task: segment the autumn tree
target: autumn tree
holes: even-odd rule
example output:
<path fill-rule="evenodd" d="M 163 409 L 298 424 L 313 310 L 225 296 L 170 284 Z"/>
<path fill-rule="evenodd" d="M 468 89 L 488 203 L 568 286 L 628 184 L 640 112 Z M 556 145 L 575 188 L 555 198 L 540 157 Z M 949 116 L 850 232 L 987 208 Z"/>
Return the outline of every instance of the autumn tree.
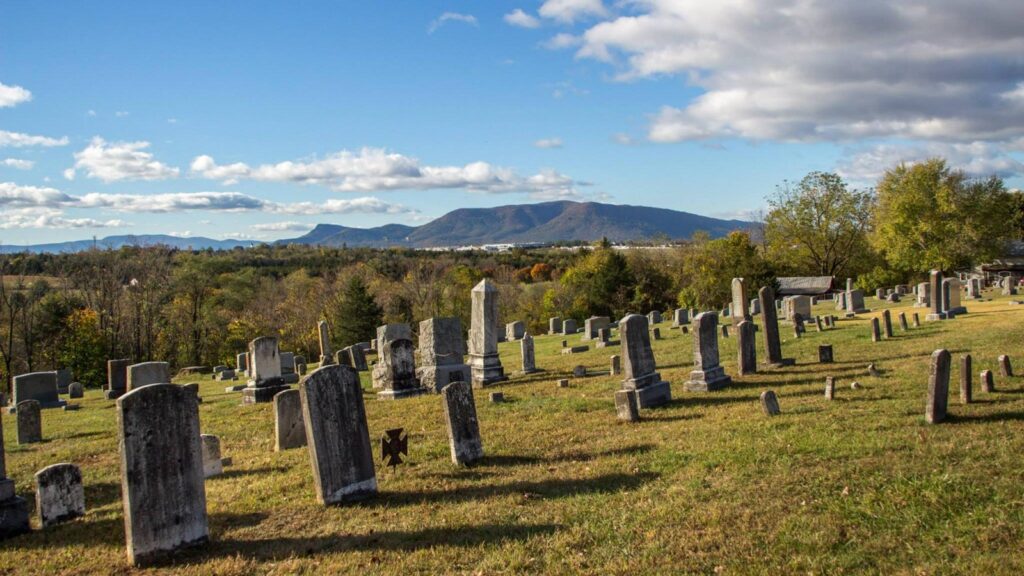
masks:
<path fill-rule="evenodd" d="M 750 295 L 762 286 L 775 284 L 775 275 L 770 265 L 761 255 L 746 232 L 733 232 L 724 238 L 712 239 L 702 233 L 695 236 L 691 243 L 678 249 L 678 282 L 682 287 L 678 295 L 678 304 L 685 307 L 695 307 L 706 310 L 717 308 L 730 301 L 732 278 L 745 277 Z"/>

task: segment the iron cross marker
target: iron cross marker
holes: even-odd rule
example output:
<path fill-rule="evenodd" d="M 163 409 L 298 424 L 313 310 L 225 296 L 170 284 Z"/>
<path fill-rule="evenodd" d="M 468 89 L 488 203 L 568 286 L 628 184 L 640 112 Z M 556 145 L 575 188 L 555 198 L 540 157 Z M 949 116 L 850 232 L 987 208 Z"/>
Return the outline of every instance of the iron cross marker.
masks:
<path fill-rule="evenodd" d="M 408 442 L 407 435 L 403 435 L 404 428 L 386 430 L 385 436 L 381 440 L 381 444 L 382 458 L 387 466 L 391 466 L 393 469 L 403 462 L 402 456 L 408 456 Z"/>

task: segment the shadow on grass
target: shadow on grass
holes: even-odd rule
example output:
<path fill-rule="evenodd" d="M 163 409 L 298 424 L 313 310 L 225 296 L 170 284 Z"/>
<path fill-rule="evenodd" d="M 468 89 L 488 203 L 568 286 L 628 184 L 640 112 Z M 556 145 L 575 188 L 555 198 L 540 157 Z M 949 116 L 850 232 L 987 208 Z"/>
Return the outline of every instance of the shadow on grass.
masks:
<path fill-rule="evenodd" d="M 1015 412 L 999 412 L 990 414 L 978 415 L 958 415 L 948 414 L 944 423 L 953 424 L 965 424 L 991 422 L 1016 421 L 1024 421 L 1024 411 L 1017 411 Z"/>
<path fill-rule="evenodd" d="M 57 438 L 58 439 L 68 440 L 98 436 L 104 436 L 108 434 L 107 432 L 95 431 L 90 432 L 80 432 Z"/>
<path fill-rule="evenodd" d="M 251 475 L 256 475 L 274 472 L 286 472 L 292 469 L 286 466 L 270 466 L 272 467 L 267 467 L 244 470 L 240 469 L 234 469 L 228 470 L 219 475 L 210 478 L 210 480 L 221 479 L 227 479 Z"/>
<path fill-rule="evenodd" d="M 111 483 L 86 484 L 84 485 L 85 499 L 86 505 L 90 508 L 98 508 L 112 503 L 121 501 L 121 485 L 118 483 Z"/>
<path fill-rule="evenodd" d="M 475 467 L 500 466 L 512 466 L 546 464 L 552 464 L 562 462 L 587 462 L 606 457 L 613 457 L 623 455 L 641 454 L 649 452 L 656 447 L 652 444 L 641 444 L 637 445 L 617 448 L 595 452 L 573 452 L 547 457 L 515 455 L 499 455 L 487 456 Z"/>

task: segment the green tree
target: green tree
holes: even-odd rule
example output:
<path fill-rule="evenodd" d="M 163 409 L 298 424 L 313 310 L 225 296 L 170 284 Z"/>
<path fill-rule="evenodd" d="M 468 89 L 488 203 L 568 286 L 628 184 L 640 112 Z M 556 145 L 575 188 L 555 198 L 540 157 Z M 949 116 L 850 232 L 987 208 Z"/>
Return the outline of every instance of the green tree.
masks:
<path fill-rule="evenodd" d="M 764 223 L 764 232 L 769 258 L 780 267 L 796 275 L 842 276 L 854 274 L 858 257 L 869 250 L 868 233 L 873 198 L 870 192 L 851 190 L 837 174 L 814 171 L 794 185 L 787 182 L 777 188 L 775 195 L 767 199 L 770 209 Z"/>
<path fill-rule="evenodd" d="M 71 369 L 76 379 L 87 387 L 100 387 L 106 380 L 106 350 L 104 334 L 100 326 L 99 314 L 91 309 L 80 309 L 73 312 L 67 319 L 67 336 L 60 357 L 60 364 Z"/>
<path fill-rule="evenodd" d="M 678 296 L 678 304 L 685 307 L 695 307 L 706 310 L 719 307 L 731 300 L 731 283 L 733 278 L 742 277 L 747 281 L 748 297 L 752 297 L 761 286 L 775 285 L 775 275 L 770 265 L 761 255 L 746 232 L 732 232 L 726 237 L 712 240 L 705 234 L 696 235 L 690 244 L 680 248 L 679 267 L 681 289 Z"/>
<path fill-rule="evenodd" d="M 382 322 L 383 311 L 369 291 L 366 284 L 360 276 L 355 275 L 348 279 L 343 288 L 331 322 L 336 345 L 340 347 L 349 346 L 358 342 L 370 340 L 375 337 L 376 329 Z"/>
<path fill-rule="evenodd" d="M 618 318 L 627 312 L 635 290 L 635 280 L 624 256 L 610 246 L 607 240 L 603 240 L 576 264 L 568 269 L 560 279 L 563 286 L 570 291 L 572 304 L 571 316 L 579 318 L 594 315 L 602 315 Z"/>
<path fill-rule="evenodd" d="M 931 269 L 950 271 L 988 260 L 999 255 L 1008 240 L 1014 237 L 1012 198 L 999 178 L 970 179 L 961 171 L 951 170 L 943 159 L 936 158 L 911 165 L 901 164 L 885 172 L 877 187 L 878 201 L 873 214 L 874 225 L 873 244 L 884 253 L 890 266 L 897 269 L 925 272 Z"/>

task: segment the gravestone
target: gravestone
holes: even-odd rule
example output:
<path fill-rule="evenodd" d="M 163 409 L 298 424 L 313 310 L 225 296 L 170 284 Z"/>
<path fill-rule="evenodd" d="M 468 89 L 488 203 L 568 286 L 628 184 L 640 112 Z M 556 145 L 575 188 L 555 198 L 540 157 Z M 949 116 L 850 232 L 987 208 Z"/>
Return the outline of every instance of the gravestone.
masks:
<path fill-rule="evenodd" d="M 36 372 L 18 375 L 13 378 L 13 397 L 11 405 L 15 406 L 25 400 L 34 400 L 38 402 L 41 408 L 59 408 L 64 406 L 68 403 L 58 397 L 56 372 L 50 371 L 48 372 Z"/>
<path fill-rule="evenodd" d="M 377 493 L 377 484 L 362 392 L 357 372 L 349 367 L 333 365 L 316 369 L 300 383 L 301 403 L 317 498 L 321 504 L 331 505 L 364 499 Z"/>
<path fill-rule="evenodd" d="M 275 424 L 275 451 L 282 451 L 305 446 L 307 442 L 305 428 L 302 413 L 301 399 L 299 390 L 283 390 L 273 397 Z"/>
<path fill-rule="evenodd" d="M 48 466 L 35 474 L 36 492 L 36 507 L 41 526 L 44 528 L 85 515 L 85 508 L 84 491 L 81 472 L 77 466 L 69 463 L 61 463 Z"/>
<path fill-rule="evenodd" d="M 1009 356 L 1005 355 L 1001 355 L 998 357 L 998 361 L 1000 372 L 1001 377 L 1013 377 L 1013 372 L 1012 367 Z"/>
<path fill-rule="evenodd" d="M 252 340 L 249 345 L 249 379 L 246 386 L 242 392 L 242 404 L 264 403 L 272 401 L 274 395 L 289 388 L 282 376 L 280 354 L 277 337 L 266 336 Z"/>
<path fill-rule="evenodd" d="M 16 405 L 17 431 L 17 440 L 18 444 L 22 444 L 37 443 L 42 441 L 41 424 L 41 412 L 40 403 L 35 400 L 23 400 Z"/>
<path fill-rule="evenodd" d="M 738 370 L 739 375 L 747 375 L 757 373 L 756 342 L 756 336 L 754 328 L 754 323 L 750 320 L 744 320 L 737 325 Z"/>
<path fill-rule="evenodd" d="M 981 388 L 982 392 L 991 393 L 995 391 L 994 378 L 993 372 L 990 370 L 983 370 L 980 374 Z"/>
<path fill-rule="evenodd" d="M 915 312 L 914 314 L 913 312 L 913 326 L 916 327 L 920 327 L 920 319 L 919 314 Z"/>
<path fill-rule="evenodd" d="M 826 377 L 825 390 L 824 394 L 826 399 L 833 400 L 835 396 L 835 377 L 831 376 Z"/>
<path fill-rule="evenodd" d="M 73 379 L 72 370 L 64 368 L 56 370 L 58 394 L 68 394 L 68 390 Z"/>
<path fill-rule="evenodd" d="M 587 377 L 588 373 L 586 367 L 582 365 L 578 365 L 573 368 L 573 377 L 580 378 Z"/>
<path fill-rule="evenodd" d="M 320 351 L 320 359 L 319 361 L 321 366 L 330 364 L 333 360 L 332 356 L 332 352 L 329 335 L 329 326 L 327 322 L 322 320 L 317 323 L 318 333 L 318 339 Z"/>
<path fill-rule="evenodd" d="M 1016 279 L 1011 275 L 1003 278 L 1001 282 L 1002 291 L 1002 295 L 1006 296 L 1009 295 L 1016 295 L 1017 293 Z"/>
<path fill-rule="evenodd" d="M 585 320 L 584 327 L 583 340 L 590 340 L 597 339 L 600 330 L 609 328 L 610 324 L 610 319 L 605 316 L 594 316 Z"/>
<path fill-rule="evenodd" d="M 840 292 L 835 295 L 835 310 L 845 310 L 847 306 L 847 294 L 844 292 Z"/>
<path fill-rule="evenodd" d="M 903 312 L 899 312 L 898 318 L 901 330 L 905 332 L 909 330 L 908 322 L 906 314 Z"/>
<path fill-rule="evenodd" d="M 960 371 L 960 400 L 962 404 L 968 404 L 972 402 L 972 377 L 973 379 L 972 357 L 969 353 L 961 356 Z"/>
<path fill-rule="evenodd" d="M 731 384 L 731 378 L 727 376 L 719 362 L 719 353 L 718 340 L 716 336 L 718 319 L 716 315 L 711 313 L 701 313 L 693 320 L 697 326 L 693 340 L 694 352 L 694 370 L 690 372 L 689 380 L 683 385 L 687 391 L 712 391 L 721 389 Z"/>
<path fill-rule="evenodd" d="M 107 375 L 108 379 L 105 391 L 105 398 L 109 400 L 114 400 L 127 392 L 127 368 L 131 362 L 127 359 L 115 359 L 107 361 Z"/>
<path fill-rule="evenodd" d="M 146 564 L 179 548 L 204 543 L 209 538 L 197 400 L 192 393 L 179 386 L 171 384 L 153 384 L 131 390 L 117 400 L 122 493 L 125 523 L 125 534 L 129 562 L 136 566 Z"/>
<path fill-rule="evenodd" d="M 24 499 L 16 495 L 14 481 L 6 476 L 5 446 L 3 439 L 3 426 L 0 422 L 0 540 L 15 536 L 30 531 L 28 504 Z"/>
<path fill-rule="evenodd" d="M 298 383 L 299 379 L 295 369 L 295 356 L 293 352 L 279 352 L 280 366 L 280 372 L 282 380 L 286 384 Z"/>
<path fill-rule="evenodd" d="M 750 316 L 759 315 L 761 312 L 760 303 L 759 299 L 755 298 L 750 301 L 748 309 Z"/>
<path fill-rule="evenodd" d="M 783 318 L 792 323 L 798 313 L 803 318 L 809 318 L 811 315 L 811 308 L 810 297 L 806 296 L 790 296 L 783 299 Z"/>
<path fill-rule="evenodd" d="M 516 341 L 521 339 L 525 333 L 525 326 L 523 322 L 519 321 L 514 321 L 506 325 L 506 339 L 509 341 Z"/>
<path fill-rule="evenodd" d="M 980 299 L 982 294 L 982 284 L 980 278 L 973 277 L 968 279 L 966 289 L 967 287 L 967 298 L 973 300 Z"/>
<path fill-rule="evenodd" d="M 441 392 L 446 426 L 448 434 L 452 462 L 458 465 L 470 465 L 482 459 L 484 455 L 472 388 L 468 382 L 454 382 L 444 387 Z"/>
<path fill-rule="evenodd" d="M 470 382 L 472 377 L 470 367 L 464 363 L 464 344 L 461 323 L 458 317 L 449 318 L 432 318 L 419 323 L 419 355 L 420 365 L 416 370 L 416 375 L 423 387 L 438 394 L 442 388 L 452 382 L 461 381 Z"/>
<path fill-rule="evenodd" d="M 610 375 L 615 376 L 621 374 L 621 359 L 619 355 L 612 355 L 610 358 Z"/>
<path fill-rule="evenodd" d="M 79 382 L 72 382 L 68 388 L 68 392 L 69 398 L 74 399 L 79 399 L 83 398 L 84 394 L 83 385 Z"/>
<path fill-rule="evenodd" d="M 236 355 L 236 371 L 241 375 L 248 377 L 248 353 L 240 353 Z"/>
<path fill-rule="evenodd" d="M 661 340 L 661 335 L 660 328 L 656 327 L 653 327 L 651 331 L 653 339 L 656 340 Z"/>
<path fill-rule="evenodd" d="M 947 315 L 942 307 L 943 303 L 942 290 L 943 275 L 941 271 L 933 269 L 930 273 L 929 291 L 932 296 L 930 302 L 929 312 L 925 319 L 928 321 L 942 320 L 947 319 Z"/>
<path fill-rule="evenodd" d="M 349 363 L 348 365 L 358 372 L 368 371 L 368 366 L 366 358 L 366 351 L 364 347 L 358 344 L 344 348 L 344 350 L 349 359 Z"/>
<path fill-rule="evenodd" d="M 533 337 L 526 333 L 521 340 L 520 345 L 522 374 L 530 374 L 540 371 L 536 368 L 534 342 Z M 469 381 L 468 379 L 463 381 Z"/>
<path fill-rule="evenodd" d="M 823 322 L 821 317 L 819 316 L 815 316 L 815 320 L 816 330 L 817 332 L 821 332 L 824 331 Z"/>
<path fill-rule="evenodd" d="M 721 336 L 725 338 L 729 338 L 729 334 L 728 325 L 723 324 L 721 327 Z"/>
<path fill-rule="evenodd" d="M 221 454 L 220 440 L 217 436 L 208 434 L 201 434 L 200 438 L 201 444 L 203 474 L 204 478 L 208 478 L 219 475 L 223 473 L 223 464 Z"/>
<path fill-rule="evenodd" d="M 880 300 L 884 300 L 886 297 L 885 289 L 883 288 L 877 288 L 876 291 L 875 295 L 876 299 Z"/>
<path fill-rule="evenodd" d="M 741 278 L 733 278 L 731 282 L 731 311 L 732 327 L 737 327 L 740 322 L 753 320 L 749 312 L 749 304 L 746 287 L 745 279 Z"/>
<path fill-rule="evenodd" d="M 765 415 L 769 417 L 779 415 L 781 412 L 776 394 L 771 390 L 766 390 L 761 393 L 760 398 L 761 407 Z"/>
<path fill-rule="evenodd" d="M 500 403 L 504 402 L 504 396 L 502 392 L 491 392 L 489 395 L 489 399 L 491 403 Z"/>
<path fill-rule="evenodd" d="M 374 365 L 372 373 L 374 388 L 379 389 L 378 398 L 383 399 L 395 399 L 413 396 L 426 392 L 416 377 L 416 372 L 413 343 L 407 339 L 399 339 L 380 343 L 378 350 L 381 359 Z"/>
<path fill-rule="evenodd" d="M 629 390 L 620 390 L 615 392 L 614 396 L 617 418 L 620 420 L 630 422 L 637 422 L 640 418 L 637 396 Z"/>
<path fill-rule="evenodd" d="M 828 344 L 829 345 L 819 345 L 818 349 L 819 363 L 834 363 L 833 350 L 832 345 Z"/>
<path fill-rule="evenodd" d="M 771 366 L 781 367 L 796 364 L 794 359 L 782 357 L 781 347 L 774 292 L 770 286 L 766 286 L 759 290 L 758 297 L 761 305 L 763 320 L 766 363 Z"/>
<path fill-rule="evenodd" d="M 683 307 L 678 309 L 674 310 L 673 317 L 673 327 L 680 327 L 684 325 L 689 324 L 689 311 Z"/>
<path fill-rule="evenodd" d="M 548 333 L 549 335 L 560 334 L 562 333 L 562 326 L 563 322 L 561 317 L 550 317 L 549 320 L 549 328 Z"/>
<path fill-rule="evenodd" d="M 202 399 L 199 396 L 199 383 L 195 382 L 187 383 L 182 385 L 185 389 L 190 391 L 196 396 L 199 403 L 202 403 Z"/>
<path fill-rule="evenodd" d="M 335 352 L 334 362 L 326 364 L 324 365 L 337 364 L 352 367 L 352 360 L 349 346 Z"/>
<path fill-rule="evenodd" d="M 619 331 L 622 349 L 624 379 L 621 389 L 635 394 L 637 403 L 640 408 L 648 408 L 664 405 L 671 401 L 671 391 L 669 383 L 662 380 L 660 375 L 657 371 L 655 359 L 650 344 L 648 318 L 637 314 L 629 314 L 619 321 Z"/>
<path fill-rule="evenodd" d="M 891 316 L 890 310 L 887 309 L 882 312 L 882 322 L 883 332 L 886 339 L 890 339 L 894 337 Z"/>
<path fill-rule="evenodd" d="M 563 322 L 563 327 L 562 334 L 567 335 L 576 334 L 578 331 L 577 322 L 573 319 L 564 319 Z"/>
<path fill-rule="evenodd" d="M 377 328 L 375 344 L 374 350 L 379 354 L 385 343 L 400 339 L 412 340 L 412 333 L 411 328 L 408 324 L 402 323 L 383 324 Z"/>
<path fill-rule="evenodd" d="M 926 308 L 931 306 L 931 290 L 929 282 L 922 282 L 917 285 L 917 299 L 914 305 L 916 307 L 921 307 Z"/>
<path fill-rule="evenodd" d="M 648 312 L 648 320 L 650 325 L 661 324 L 662 320 L 661 312 L 656 310 Z"/>
<path fill-rule="evenodd" d="M 131 391 L 141 387 L 156 384 L 163 384 L 172 382 L 168 362 L 144 362 L 128 366 L 127 371 L 127 389 Z"/>
<path fill-rule="evenodd" d="M 926 421 L 931 424 L 939 423 L 945 420 L 947 412 L 949 379 L 950 375 L 950 353 L 944 349 L 939 349 L 932 354 L 930 374 L 929 378 L 927 402 L 925 414 Z"/>
<path fill-rule="evenodd" d="M 881 340 L 879 319 L 877 317 L 873 317 L 870 322 L 871 330 L 871 337 L 873 342 L 880 342 Z"/>
<path fill-rule="evenodd" d="M 847 315 L 866 313 L 871 311 L 865 307 L 864 300 L 864 295 L 862 290 L 857 289 L 855 290 L 848 290 L 846 294 L 846 301 L 847 307 L 846 309 Z"/>
<path fill-rule="evenodd" d="M 497 344 L 498 292 L 492 281 L 485 278 L 472 289 L 472 306 L 469 353 L 473 387 L 480 388 L 502 382 L 507 380 L 498 355 Z M 566 321 L 563 326 L 567 327 L 570 321 Z M 572 328 L 575 332 L 575 321 Z"/>
<path fill-rule="evenodd" d="M 557 382 L 557 386 L 560 388 L 567 388 L 571 385 L 570 384 L 568 379 L 559 379 Z"/>
<path fill-rule="evenodd" d="M 894 292 L 890 292 L 886 297 L 886 301 L 893 303 L 899 303 L 901 300 L 900 294 Z"/>

